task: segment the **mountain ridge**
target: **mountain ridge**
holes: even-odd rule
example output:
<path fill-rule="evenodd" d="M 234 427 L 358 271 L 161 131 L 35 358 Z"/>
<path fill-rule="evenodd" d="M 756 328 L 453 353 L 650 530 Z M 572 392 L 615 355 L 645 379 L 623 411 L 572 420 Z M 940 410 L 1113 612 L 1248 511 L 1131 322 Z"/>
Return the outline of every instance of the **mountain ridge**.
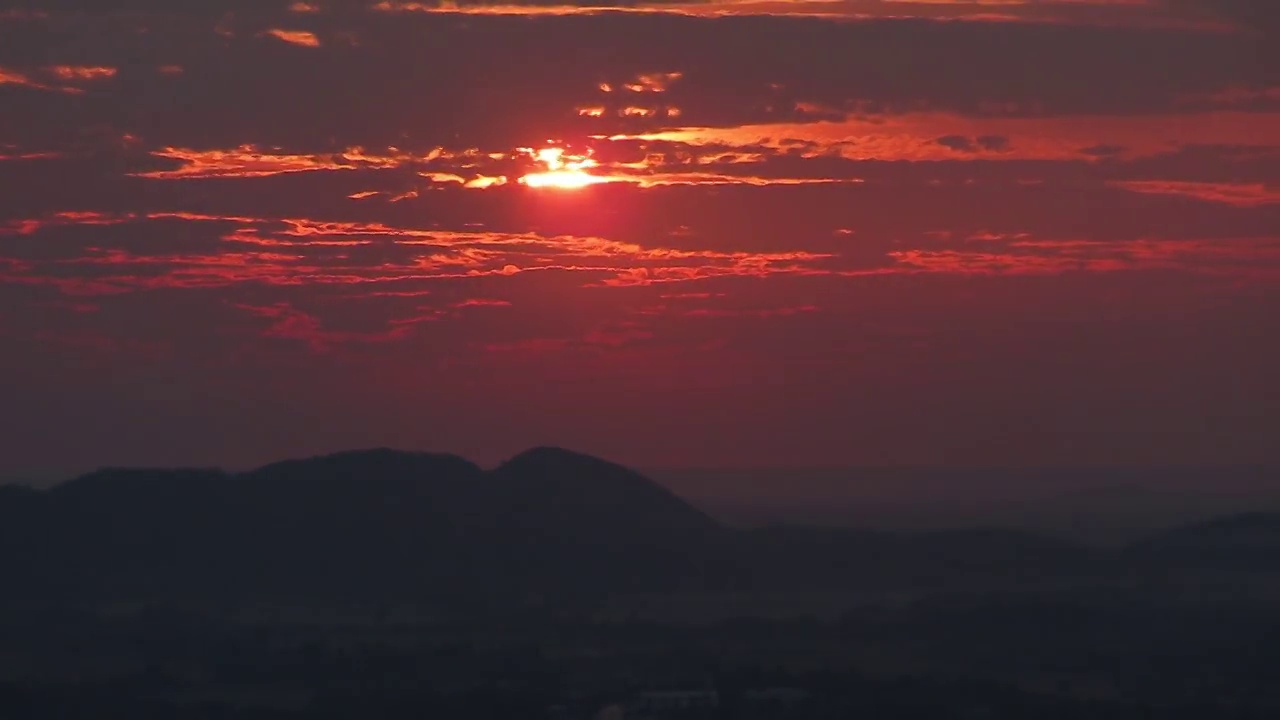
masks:
<path fill-rule="evenodd" d="M 513 602 L 526 597 L 599 597 L 618 592 L 707 591 L 842 591 L 897 587 L 930 588 L 982 583 L 1027 582 L 1110 572 L 1129 561 L 1160 567 L 1192 566 L 1219 557 L 1222 531 L 1174 534 L 1113 553 L 1024 531 L 979 527 L 949 531 L 895 532 L 797 526 L 739 529 L 724 526 L 661 485 L 622 465 L 560 448 L 541 447 L 522 452 L 487 470 L 457 455 L 374 448 L 282 461 L 239 473 L 213 469 L 101 469 L 45 490 L 13 489 L 0 492 L 0 558 L 10 585 L 35 596 L 102 602 L 224 597 L 234 600 L 287 597 L 344 601 L 375 598 L 467 609 Z M 1268 534 L 1238 566 L 1247 568 L 1269 564 L 1280 543 Z M 1273 527 L 1269 518 L 1221 518 L 1212 528 Z"/>

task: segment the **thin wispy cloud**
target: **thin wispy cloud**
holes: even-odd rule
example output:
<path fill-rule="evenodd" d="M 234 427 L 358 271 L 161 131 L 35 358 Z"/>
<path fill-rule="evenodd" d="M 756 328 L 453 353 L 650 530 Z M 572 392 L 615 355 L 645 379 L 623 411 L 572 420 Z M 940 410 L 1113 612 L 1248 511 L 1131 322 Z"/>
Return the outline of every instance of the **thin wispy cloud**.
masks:
<path fill-rule="evenodd" d="M 1273 460 L 1273 410 L 1247 398 L 1274 397 L 1280 348 L 1261 331 L 1280 311 L 1280 79 L 1274 11 L 1247 0 L 769 0 L 594 3 L 445 3 L 380 0 L 124 2 L 32 0 L 0 9 L 0 330 L 6 346 L 0 369 L 30 380 L 5 404 L 29 415 L 54 388 L 74 387 L 121 418 L 145 414 L 142 400 L 113 393 L 65 357 L 161 378 L 177 397 L 218 380 L 244 394 L 269 393 L 277 377 L 343 390 L 346 403 L 380 432 L 457 415 L 483 427 L 483 410 L 538 399 L 573 432 L 591 433 L 604 402 L 663 403 L 662 419 L 720 406 L 769 417 L 740 439 L 753 446 L 820 438 L 831 463 L 882 456 L 868 429 L 952 407 L 973 415 L 948 443 L 993 449 L 994 428 L 1041 424 L 1046 437 L 1080 438 L 1079 455 L 1104 463 L 1150 456 L 1159 427 L 1180 438 L 1181 459 Z M 1127 409 L 1135 436 L 1118 447 L 1089 441 L 1088 412 L 1053 413 L 1048 397 L 1093 398 L 1097 415 Z M 1126 388 L 1140 387 L 1153 367 L 1196 387 L 1229 376 L 1229 390 L 1141 403 Z M 73 419 L 30 424 L 16 456 L 50 451 L 58 438 L 97 436 Z M 265 411 L 280 423 L 312 429 L 321 390 Z M 1196 442 L 1207 416 L 1234 438 L 1229 449 Z M 904 462 L 929 449 L 904 434 L 889 458 Z M 1026 462 L 1053 461 L 1054 449 L 1027 447 Z"/>

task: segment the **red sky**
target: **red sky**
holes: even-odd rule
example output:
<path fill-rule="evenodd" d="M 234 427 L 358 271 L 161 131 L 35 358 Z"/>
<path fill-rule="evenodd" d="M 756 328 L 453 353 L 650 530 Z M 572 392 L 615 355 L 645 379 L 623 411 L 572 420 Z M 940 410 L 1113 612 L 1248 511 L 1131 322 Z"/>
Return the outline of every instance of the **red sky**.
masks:
<path fill-rule="evenodd" d="M 117 464 L 247 465 L 281 457 L 376 445 L 459 452 L 486 463 L 538 443 L 561 445 L 641 466 L 1063 465 L 1280 463 L 1280 37 L 1280 5 L 1266 0 L 760 0 L 631 4 L 623 7 L 314 0 L 0 0 L 0 374 L 0 476 Z"/>

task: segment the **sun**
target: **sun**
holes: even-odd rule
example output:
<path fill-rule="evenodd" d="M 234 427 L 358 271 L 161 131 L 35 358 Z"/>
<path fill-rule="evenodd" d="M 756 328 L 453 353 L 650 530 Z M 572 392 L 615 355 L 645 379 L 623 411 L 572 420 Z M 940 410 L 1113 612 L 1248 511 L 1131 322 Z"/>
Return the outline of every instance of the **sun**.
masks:
<path fill-rule="evenodd" d="M 532 159 L 546 167 L 546 170 L 529 173 L 520 178 L 521 183 L 532 188 L 578 189 L 598 183 L 607 182 L 606 178 L 593 175 L 587 172 L 590 168 L 598 167 L 598 163 L 590 157 L 590 153 L 585 155 L 569 154 L 564 148 L 550 147 L 535 151 L 531 148 L 521 148 L 521 151 L 529 155 Z"/>

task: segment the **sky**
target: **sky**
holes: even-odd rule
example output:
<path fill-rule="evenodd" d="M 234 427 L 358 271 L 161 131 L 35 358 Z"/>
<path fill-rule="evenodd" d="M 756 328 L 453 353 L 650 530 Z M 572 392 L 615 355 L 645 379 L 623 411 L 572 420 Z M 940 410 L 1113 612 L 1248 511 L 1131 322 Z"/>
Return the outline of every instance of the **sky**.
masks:
<path fill-rule="evenodd" d="M 639 466 L 797 467 L 867 465 L 1028 466 L 1280 463 L 1280 4 L 1267 0 L 719 0 L 585 5 L 354 0 L 0 0 L 0 476 L 80 470 L 103 465 L 251 465 L 285 457 L 372 446 L 456 452 L 488 464 L 533 445 L 561 445 Z"/>

